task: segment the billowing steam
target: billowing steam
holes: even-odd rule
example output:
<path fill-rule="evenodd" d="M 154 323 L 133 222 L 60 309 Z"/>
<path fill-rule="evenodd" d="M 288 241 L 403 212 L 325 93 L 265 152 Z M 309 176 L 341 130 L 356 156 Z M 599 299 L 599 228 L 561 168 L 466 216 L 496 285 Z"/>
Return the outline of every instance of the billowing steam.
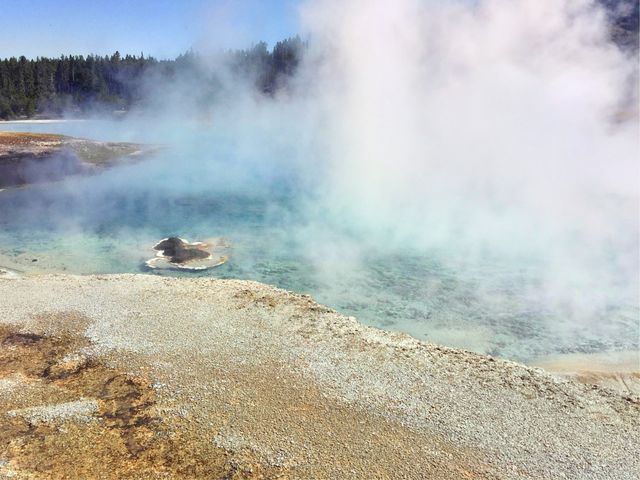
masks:
<path fill-rule="evenodd" d="M 309 75 L 314 76 L 321 122 L 317 134 L 323 141 L 331 163 L 329 189 L 346 208 L 361 207 L 355 212 L 359 219 L 376 222 L 383 218 L 401 217 L 400 225 L 427 226 L 429 217 L 442 218 L 442 208 L 452 212 L 448 219 L 470 216 L 482 231 L 494 230 L 485 223 L 513 213 L 526 215 L 526 223 L 535 224 L 534 232 L 559 220 L 560 226 L 587 227 L 604 212 L 590 201 L 601 204 L 601 195 L 637 196 L 637 122 L 615 123 L 620 108 L 634 108 L 633 99 L 621 103 L 636 66 L 609 41 L 603 13 L 588 1 L 518 1 L 450 2 L 406 0 L 391 3 L 382 1 L 310 2 L 304 17 L 318 48 L 317 58 L 311 57 Z M 420 240 L 430 243 L 438 232 L 426 230 Z M 414 215 L 417 224 L 403 220 Z M 490 218 L 476 217 L 491 212 Z"/>
<path fill-rule="evenodd" d="M 302 14 L 315 46 L 307 74 L 315 77 L 319 140 L 330 164 L 324 194 L 333 217 L 367 233 L 364 238 L 389 248 L 445 251 L 460 270 L 472 270 L 492 259 L 536 270 L 537 282 L 529 287 L 531 298 L 560 313 L 561 320 L 588 328 L 606 328 L 619 301 L 638 306 L 638 203 L 639 157 L 637 109 L 630 83 L 637 79 L 637 62 L 612 44 L 604 12 L 592 1 L 489 0 L 480 2 L 360 1 L 343 2 L 327 0 L 308 2 Z M 633 117 L 633 121 L 617 122 L 620 116 Z M 629 313 L 638 325 L 637 308 Z"/>

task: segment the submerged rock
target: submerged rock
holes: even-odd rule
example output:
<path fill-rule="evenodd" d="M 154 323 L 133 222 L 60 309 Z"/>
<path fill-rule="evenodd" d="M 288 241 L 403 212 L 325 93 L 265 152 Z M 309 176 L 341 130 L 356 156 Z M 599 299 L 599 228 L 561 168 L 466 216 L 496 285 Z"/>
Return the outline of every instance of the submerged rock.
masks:
<path fill-rule="evenodd" d="M 177 237 L 170 237 L 162 240 L 153 247 L 157 252 L 155 257 L 149 260 L 145 263 L 147 267 L 155 269 L 169 269 L 174 268 L 188 270 L 203 270 L 215 267 L 224 264 L 228 259 L 227 253 L 229 246 L 227 242 L 220 238 L 216 238 L 203 242 L 195 242 L 191 243 L 184 239 Z"/>

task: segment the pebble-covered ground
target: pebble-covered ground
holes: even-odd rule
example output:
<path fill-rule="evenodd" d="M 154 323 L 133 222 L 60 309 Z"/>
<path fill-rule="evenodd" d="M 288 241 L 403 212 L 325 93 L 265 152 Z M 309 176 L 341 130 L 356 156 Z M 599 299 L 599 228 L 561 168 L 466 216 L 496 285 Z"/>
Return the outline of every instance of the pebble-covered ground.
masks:
<path fill-rule="evenodd" d="M 366 327 L 314 302 L 311 298 L 248 281 L 167 278 L 143 275 L 84 276 L 56 275 L 1 275 L 0 280 L 0 477 L 28 478 L 506 478 L 636 479 L 640 470 L 640 399 L 636 396 L 562 379 L 523 365 L 420 342 L 408 336 Z"/>

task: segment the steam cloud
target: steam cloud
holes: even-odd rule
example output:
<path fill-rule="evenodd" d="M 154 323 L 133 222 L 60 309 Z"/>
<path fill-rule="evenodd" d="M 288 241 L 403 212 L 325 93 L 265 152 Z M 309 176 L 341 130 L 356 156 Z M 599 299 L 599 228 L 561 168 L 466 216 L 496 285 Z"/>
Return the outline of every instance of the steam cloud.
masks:
<path fill-rule="evenodd" d="M 302 15 L 316 49 L 308 73 L 316 79 L 321 142 L 330 164 L 325 194 L 331 208 L 349 223 L 359 225 L 379 242 L 450 249 L 470 267 L 483 255 L 506 256 L 539 263 L 545 274 L 537 294 L 563 303 L 574 320 L 593 318 L 593 309 L 606 310 L 610 292 L 638 284 L 638 129 L 636 103 L 630 84 L 637 80 L 637 62 L 610 43 L 605 13 L 593 1 L 529 1 L 489 0 L 480 2 L 360 1 L 342 2 L 327 0 L 308 2 Z M 626 113 L 633 121 L 619 122 L 615 118 Z"/>

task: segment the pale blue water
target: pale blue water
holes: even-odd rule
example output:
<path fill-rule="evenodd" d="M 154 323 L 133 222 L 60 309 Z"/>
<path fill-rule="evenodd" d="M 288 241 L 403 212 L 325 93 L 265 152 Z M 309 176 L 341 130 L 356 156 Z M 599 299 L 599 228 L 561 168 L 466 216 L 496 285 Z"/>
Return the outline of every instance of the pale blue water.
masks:
<path fill-rule="evenodd" d="M 294 171 L 285 174 L 269 167 L 269 158 L 260 159 L 239 171 L 233 170 L 234 143 L 220 135 L 206 151 L 166 151 L 140 165 L 109 171 L 97 176 L 74 178 L 52 185 L 0 192 L 0 253 L 21 265 L 80 273 L 144 272 L 143 261 L 154 255 L 149 248 L 159 239 L 174 234 L 193 240 L 222 235 L 234 245 L 229 263 L 204 273 L 149 272 L 166 275 L 210 275 L 215 277 L 250 279 L 313 295 L 317 300 L 370 325 L 407 332 L 419 338 L 524 361 L 548 354 L 638 349 L 638 286 L 628 284 L 626 275 L 620 288 L 596 293 L 605 299 L 593 308 L 587 299 L 596 292 L 578 291 L 568 297 L 570 301 L 549 301 L 539 288 L 545 273 L 541 264 L 523 259 L 518 262 L 489 253 L 468 263 L 457 250 L 377 247 L 362 247 L 355 258 L 351 249 L 362 242 L 348 226 L 327 220 L 321 226 L 314 225 L 302 205 L 303 192 Z M 160 141 L 152 135 L 132 134 L 123 123 L 73 122 L 45 124 L 3 124 L 2 130 L 41 131 L 112 140 Z M 315 233 L 329 231 L 340 242 L 309 243 Z M 183 165 L 206 164 L 217 167 L 183 169 Z M 203 156 L 202 162 L 193 162 L 193 155 Z M 578 304 L 590 307 L 575 311 Z"/>

